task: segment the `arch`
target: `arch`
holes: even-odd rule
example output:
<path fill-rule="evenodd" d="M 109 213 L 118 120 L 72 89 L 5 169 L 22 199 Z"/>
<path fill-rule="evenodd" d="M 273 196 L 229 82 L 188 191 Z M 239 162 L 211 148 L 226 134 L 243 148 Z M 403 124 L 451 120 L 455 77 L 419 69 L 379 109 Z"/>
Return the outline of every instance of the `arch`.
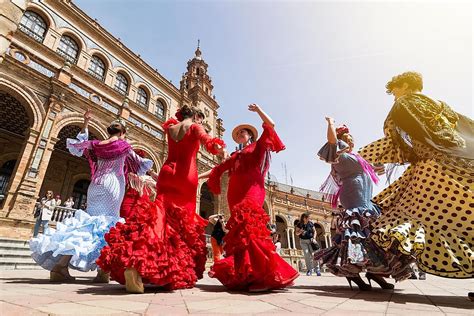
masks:
<path fill-rule="evenodd" d="M 106 69 L 112 69 L 112 63 L 110 59 L 106 53 L 96 48 L 93 48 L 86 52 L 91 56 L 95 55 L 97 56 L 105 63 Z"/>
<path fill-rule="evenodd" d="M 143 84 L 139 84 L 137 87 L 137 92 L 136 96 L 135 101 L 138 105 L 148 109 L 150 105 L 151 96 L 151 92 L 147 86 Z M 140 99 L 141 93 L 140 95 L 140 90 L 142 90 L 145 94 L 146 102 L 144 103 L 140 103 L 138 100 L 139 97 Z"/>
<path fill-rule="evenodd" d="M 155 115 L 163 119 L 165 119 L 167 115 L 167 110 L 169 107 L 166 102 L 163 98 L 157 98 L 155 102 Z M 161 114 L 161 109 L 158 108 L 163 107 L 162 113 Z"/>
<path fill-rule="evenodd" d="M 19 30 L 23 32 L 37 41 L 42 43 L 46 37 L 48 30 L 48 24 L 47 20 L 42 15 L 38 13 L 33 10 L 26 10 L 20 20 L 18 27 Z"/>
<path fill-rule="evenodd" d="M 86 68 L 87 72 L 97 79 L 104 82 L 107 76 L 107 62 L 98 54 L 93 54 L 90 59 Z"/>
<path fill-rule="evenodd" d="M 40 15 L 45 21 L 50 29 L 56 30 L 56 23 L 54 19 L 51 14 L 35 3 L 29 2 L 27 7 L 25 11 L 32 11 Z"/>
<path fill-rule="evenodd" d="M 83 122 L 83 116 L 78 113 L 69 113 L 61 115 L 51 132 L 51 136 L 56 138 L 61 130 L 63 128 L 68 125 L 77 125 L 82 126 Z M 106 131 L 106 127 L 99 123 L 94 120 L 89 123 L 89 129 L 99 137 L 103 140 L 109 137 Z"/>
<path fill-rule="evenodd" d="M 160 159 L 153 150 L 145 146 L 141 143 L 139 143 L 136 141 L 132 142 L 129 142 L 133 149 L 139 149 L 145 151 L 150 159 L 154 162 L 155 170 L 159 171 L 161 169 L 162 163 Z"/>
<path fill-rule="evenodd" d="M 64 28 L 60 28 L 56 31 L 61 35 L 61 37 L 65 35 L 70 37 L 75 40 L 79 47 L 78 48 L 78 58 L 82 50 L 88 52 L 88 48 L 85 41 L 83 40 L 82 36 L 78 34 L 75 30 L 71 29 L 72 28 L 62 27 Z"/>
<path fill-rule="evenodd" d="M 133 81 L 133 76 L 131 75 L 129 70 L 121 66 L 116 66 L 116 67 L 112 69 L 116 74 L 120 73 L 124 74 L 127 79 L 129 82 L 129 88 L 132 86 L 136 86 L 136 84 L 134 80 Z M 114 84 L 115 86 L 115 81 Z"/>
<path fill-rule="evenodd" d="M 275 215 L 276 233 L 280 234 L 281 238 L 282 248 L 289 248 L 290 243 L 287 232 L 288 224 L 284 217 L 284 216 L 279 215 Z"/>
<path fill-rule="evenodd" d="M 17 99 L 21 103 L 25 109 L 28 115 L 29 119 L 31 119 L 30 128 L 34 130 L 39 131 L 44 120 L 45 120 L 46 114 L 45 110 L 42 103 L 33 91 L 26 87 L 20 82 L 13 78 L 4 74 L 0 74 L 0 90 L 5 92 L 11 95 Z"/>

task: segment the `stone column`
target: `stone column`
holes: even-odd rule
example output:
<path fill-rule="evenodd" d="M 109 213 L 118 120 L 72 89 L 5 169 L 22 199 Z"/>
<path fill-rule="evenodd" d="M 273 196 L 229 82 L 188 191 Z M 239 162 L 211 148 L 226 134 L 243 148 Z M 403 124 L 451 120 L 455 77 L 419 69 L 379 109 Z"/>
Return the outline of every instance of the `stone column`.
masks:
<path fill-rule="evenodd" d="M 3 60 L 6 52 L 11 43 L 12 35 L 16 31 L 19 24 L 22 16 L 24 12 L 29 1 L 27 0 L 2 0 L 0 3 L 0 64 Z"/>
<path fill-rule="evenodd" d="M 291 248 L 290 241 L 291 243 L 289 236 L 290 238 L 289 233 L 289 228 L 286 228 L 285 230 L 287 237 L 287 238 L 288 249 L 292 249 Z"/>

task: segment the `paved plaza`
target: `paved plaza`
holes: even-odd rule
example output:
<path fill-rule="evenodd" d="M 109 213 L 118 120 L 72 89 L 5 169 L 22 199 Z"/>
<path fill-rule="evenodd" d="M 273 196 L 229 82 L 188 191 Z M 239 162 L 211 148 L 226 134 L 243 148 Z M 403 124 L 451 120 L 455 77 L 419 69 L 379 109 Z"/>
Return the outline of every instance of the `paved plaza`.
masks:
<path fill-rule="evenodd" d="M 170 315 L 201 314 L 276 315 L 293 313 L 301 315 L 430 315 L 474 315 L 474 304 L 467 299 L 468 290 L 474 290 L 474 280 L 453 280 L 429 276 L 426 281 L 408 280 L 396 285 L 396 289 L 387 291 L 376 288 L 369 292 L 352 291 L 344 279 L 325 274 L 321 277 L 300 276 L 295 285 L 287 290 L 255 294 L 228 292 L 215 280 L 207 277 L 199 282 L 196 288 L 171 292 L 163 292 L 159 288 L 147 287 L 145 294 L 138 295 L 127 294 L 121 285 L 114 283 L 107 285 L 91 284 L 94 273 L 74 274 L 80 278 L 73 284 L 55 284 L 48 281 L 48 272 L 41 270 L 0 270 L 0 315 Z"/>

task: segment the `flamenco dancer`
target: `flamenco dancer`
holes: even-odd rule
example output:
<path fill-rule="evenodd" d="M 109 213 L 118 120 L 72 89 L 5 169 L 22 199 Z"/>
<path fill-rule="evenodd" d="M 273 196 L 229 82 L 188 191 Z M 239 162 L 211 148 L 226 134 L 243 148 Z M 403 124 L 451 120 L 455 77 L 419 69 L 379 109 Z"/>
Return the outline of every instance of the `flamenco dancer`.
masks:
<path fill-rule="evenodd" d="M 220 178 L 225 171 L 229 169 L 229 182 L 227 198 L 231 212 L 231 216 L 226 226 L 229 231 L 224 238 L 226 257 L 214 263 L 208 275 L 218 279 L 229 289 L 234 290 L 263 291 L 282 288 L 292 284 L 299 274 L 283 259 L 277 254 L 267 225 L 269 218 L 262 207 L 265 196 L 264 180 L 270 164 L 270 151 L 279 152 L 285 148 L 274 129 L 274 124 L 270 117 L 257 105 L 251 104 L 247 109 L 258 114 L 263 121 L 263 135 L 257 140 L 258 133 L 255 127 L 245 124 L 235 127 L 232 133 L 233 140 L 244 148 L 232 154 L 230 158 L 209 172 L 202 174 L 201 178 L 209 177 L 208 183 L 210 190 L 216 194 L 220 194 Z"/>
<path fill-rule="evenodd" d="M 121 120 L 114 120 L 106 130 L 111 137 L 104 141 L 88 140 L 88 125 L 92 116 L 89 109 L 84 115 L 84 123 L 83 130 L 77 135 L 77 139 L 67 139 L 67 147 L 71 154 L 79 157 L 83 155 L 87 158 L 91 167 L 91 183 L 88 189 L 88 200 L 86 212 L 78 210 L 72 218 L 66 219 L 64 223 L 58 223 L 57 229 L 49 234 L 43 234 L 30 240 L 30 247 L 33 259 L 41 266 L 50 271 L 50 281 L 71 281 L 75 279 L 69 275 L 68 267 L 85 272 L 97 269 L 96 260 L 99 256 L 101 249 L 105 245 L 104 234 L 120 220 L 119 212 L 125 191 L 126 175 L 129 170 L 142 175 L 153 166 L 153 161 L 139 157 L 124 139 L 126 131 L 125 123 Z M 100 270 L 93 282 L 109 283 L 109 275 Z"/>
<path fill-rule="evenodd" d="M 371 202 L 373 184 L 378 182 L 378 178 L 373 167 L 359 155 L 353 151 L 354 142 L 347 126 L 343 125 L 337 128 L 333 118 L 326 117 L 327 125 L 327 143 L 318 151 L 318 156 L 326 162 L 331 164 L 331 172 L 321 190 L 331 195 L 333 207 L 337 207 L 340 203 L 343 208 L 338 216 L 334 246 L 321 250 L 315 254 L 315 260 L 322 260 L 334 275 L 346 277 L 352 289 L 352 282 L 358 285 L 360 290 L 371 290 L 371 285 L 364 282 L 358 273 L 367 270 L 366 277 L 369 281 L 373 280 L 384 289 L 393 289 L 394 285 L 389 283 L 382 277 L 389 276 L 393 271 L 387 270 L 384 253 L 370 241 L 369 237 L 371 225 L 380 215 L 380 209 Z M 379 168 L 378 172 L 383 172 L 383 168 Z"/>
<path fill-rule="evenodd" d="M 176 114 L 178 120 L 170 119 L 163 126 L 168 138 L 168 157 L 161 169 L 157 179 L 156 198 L 153 203 L 147 198 L 138 199 L 132 208 L 131 215 L 124 224 L 119 222 L 106 236 L 107 246 L 103 248 L 97 263 L 105 271 L 110 271 L 112 279 L 126 285 L 126 290 L 131 293 L 144 293 L 144 284 L 154 284 L 170 290 L 193 287 L 198 279 L 202 278 L 205 267 L 207 249 L 206 247 L 204 230 L 208 222 L 195 213 L 198 182 L 196 156 L 201 144 L 212 154 L 224 154 L 224 142 L 220 139 L 210 137 L 201 125 L 204 115 L 202 111 L 193 107 L 183 106 Z"/>
<path fill-rule="evenodd" d="M 361 150 L 361 155 L 371 163 L 392 164 L 410 164 L 402 176 L 373 199 L 383 210 L 382 215 L 376 223 L 372 238 L 380 247 L 398 253 L 414 256 L 419 269 L 427 273 L 450 278 L 474 278 L 474 216 L 473 212 L 474 204 L 474 121 L 454 111 L 444 102 L 435 100 L 421 93 L 423 86 L 422 76 L 415 72 L 406 72 L 392 78 L 386 85 L 387 93 L 394 96 L 395 102 L 384 123 L 385 137 L 368 145 Z"/>

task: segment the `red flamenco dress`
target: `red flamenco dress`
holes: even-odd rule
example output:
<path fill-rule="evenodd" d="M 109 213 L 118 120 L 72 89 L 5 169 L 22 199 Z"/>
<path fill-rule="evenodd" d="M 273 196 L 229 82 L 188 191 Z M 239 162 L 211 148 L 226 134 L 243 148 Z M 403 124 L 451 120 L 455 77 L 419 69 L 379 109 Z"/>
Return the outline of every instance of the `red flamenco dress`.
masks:
<path fill-rule="evenodd" d="M 264 180 L 269 167 L 270 151 L 278 152 L 286 148 L 272 127 L 264 123 L 263 127 L 264 131 L 260 138 L 240 151 L 233 153 L 230 158 L 212 170 L 208 181 L 209 189 L 218 195 L 220 192 L 220 178 L 225 171 L 229 170 L 229 181 L 227 197 L 231 215 L 226 227 L 229 231 L 224 238 L 226 258 L 218 261 L 211 267 L 210 276 L 219 280 L 229 289 L 234 290 L 260 291 L 283 288 L 292 284 L 299 274 L 282 258 L 276 252 L 266 224 L 271 220 L 263 208 L 265 195 Z"/>
<path fill-rule="evenodd" d="M 162 167 L 158 176 L 155 201 L 153 202 L 145 195 L 138 200 L 130 212 L 130 216 L 124 224 L 118 223 L 105 237 L 108 245 L 104 247 L 97 262 L 101 269 L 110 273 L 111 278 L 125 285 L 124 271 L 128 268 L 135 268 L 140 275 L 144 284 L 153 284 L 164 287 L 169 290 L 187 288 L 192 288 L 198 279 L 202 278 L 205 267 L 207 251 L 204 232 L 207 222 L 196 213 L 196 195 L 198 182 L 196 156 L 201 144 L 212 154 L 217 154 L 215 145 L 225 146 L 222 140 L 209 136 L 201 125 L 192 124 L 181 141 L 174 141 L 168 134 L 169 127 L 178 123 L 176 119 L 170 119 L 163 126 L 168 136 L 168 158 Z"/>

